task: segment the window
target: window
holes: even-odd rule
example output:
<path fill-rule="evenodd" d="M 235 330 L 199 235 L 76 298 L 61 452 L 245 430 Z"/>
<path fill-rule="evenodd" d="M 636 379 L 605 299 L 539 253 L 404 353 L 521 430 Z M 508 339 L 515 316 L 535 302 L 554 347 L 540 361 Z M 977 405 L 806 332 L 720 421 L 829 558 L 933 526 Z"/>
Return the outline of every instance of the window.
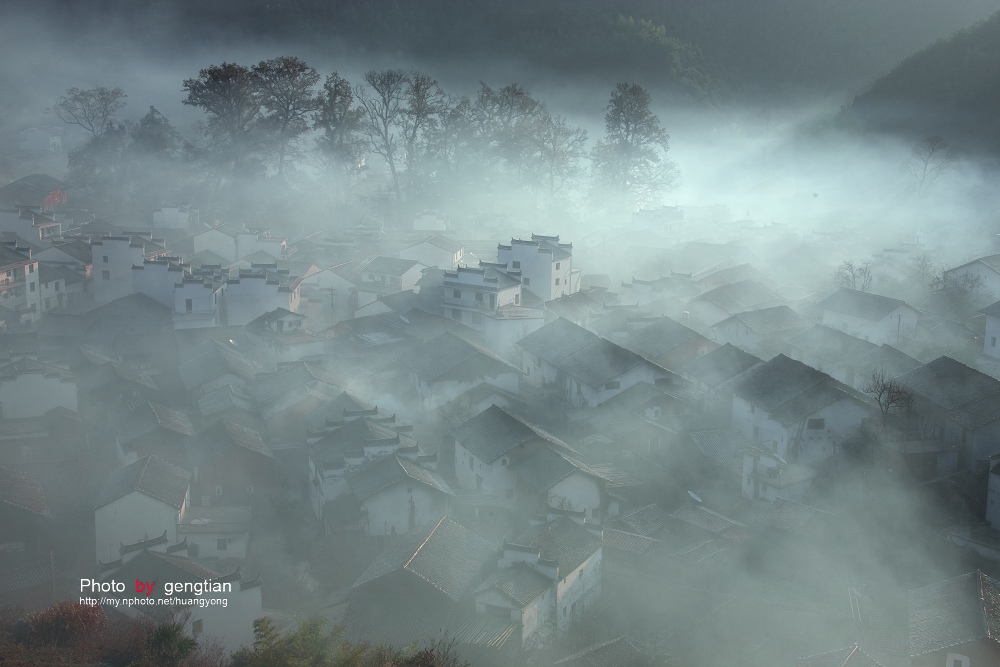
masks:
<path fill-rule="evenodd" d="M 562 614 L 564 618 L 567 616 L 567 608 L 564 606 L 562 609 Z"/>
<path fill-rule="evenodd" d="M 530 278 L 526 277 L 523 280 L 523 284 L 526 286 L 530 286 Z"/>
<path fill-rule="evenodd" d="M 474 470 L 473 460 L 470 454 L 469 460 L 468 462 L 470 471 Z"/>
<path fill-rule="evenodd" d="M 479 292 L 475 292 L 475 301 L 480 303 L 484 301 L 484 297 L 483 293 Z"/>
<path fill-rule="evenodd" d="M 222 538 L 217 540 L 217 551 L 226 551 L 228 544 L 228 539 Z"/>
<path fill-rule="evenodd" d="M 108 263 L 109 261 L 109 257 L 105 255 L 104 257 L 103 255 L 103 263 Z"/>
<path fill-rule="evenodd" d="M 462 311 L 457 309 L 452 309 L 452 319 L 456 320 L 457 321 L 461 321 L 462 319 Z"/>
<path fill-rule="evenodd" d="M 513 261 L 512 264 L 512 269 L 517 270 L 521 269 L 520 261 Z"/>
<path fill-rule="evenodd" d="M 60 282 L 58 281 L 55 282 L 54 290 L 57 292 L 61 291 L 60 290 Z"/>
<path fill-rule="evenodd" d="M 604 387 L 607 391 L 608 390 L 620 389 L 620 381 L 612 381 L 605 384 Z"/>
<path fill-rule="evenodd" d="M 35 266 L 33 265 L 29 265 L 28 268 L 28 273 L 34 273 Z"/>
<path fill-rule="evenodd" d="M 560 279 L 558 278 L 555 279 L 555 284 L 556 286 L 560 285 Z"/>
<path fill-rule="evenodd" d="M 189 544 L 188 549 L 188 556 L 191 558 L 199 558 L 199 544 Z"/>
<path fill-rule="evenodd" d="M 471 313 L 471 324 L 480 325 L 482 321 L 482 317 L 480 313 Z"/>
<path fill-rule="evenodd" d="M 44 303 L 45 308 L 46 310 L 50 309 L 51 305 L 51 299 L 49 298 L 45 298 Z"/>
<path fill-rule="evenodd" d="M 996 337 L 991 337 L 991 347 L 996 347 L 996 341 L 997 341 Z"/>
<path fill-rule="evenodd" d="M 825 420 L 821 418 L 816 419 L 809 419 L 807 422 L 807 428 L 810 430 L 821 430 L 825 428 Z"/>
<path fill-rule="evenodd" d="M 102 279 L 105 280 L 109 280 L 110 278 L 110 272 L 107 270 L 103 270 L 102 273 Z"/>
<path fill-rule="evenodd" d="M 195 619 L 192 624 L 192 634 L 196 637 L 203 633 L 203 619 Z"/>
<path fill-rule="evenodd" d="M 223 494 L 223 490 L 222 486 L 216 486 L 215 489 L 215 495 L 218 496 L 222 496 Z"/>
<path fill-rule="evenodd" d="M 35 292 L 36 290 L 36 286 L 35 282 L 31 282 L 29 285 L 30 289 L 30 292 Z"/>
<path fill-rule="evenodd" d="M 191 299 L 186 299 L 185 302 L 185 312 L 189 313 L 193 312 L 193 300 Z"/>
<path fill-rule="evenodd" d="M 453 292 L 453 298 L 457 299 L 461 299 L 461 297 L 462 293 L 460 289 L 454 289 Z"/>
<path fill-rule="evenodd" d="M 514 297 L 514 303 L 515 305 L 519 305 L 520 298 L 520 294 L 515 294 Z M 994 344 L 995 342 L 995 337 L 994 339 Z"/>
<path fill-rule="evenodd" d="M 556 270 L 559 270 L 561 265 L 561 263 L 560 262 L 556 262 L 555 267 Z"/>

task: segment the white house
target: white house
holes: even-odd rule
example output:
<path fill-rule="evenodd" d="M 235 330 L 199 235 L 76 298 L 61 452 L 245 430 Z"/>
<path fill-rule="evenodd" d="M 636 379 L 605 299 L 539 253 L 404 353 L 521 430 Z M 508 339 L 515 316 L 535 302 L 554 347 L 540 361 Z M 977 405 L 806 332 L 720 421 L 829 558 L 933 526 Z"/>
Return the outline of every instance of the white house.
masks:
<path fill-rule="evenodd" d="M 88 282 L 83 274 L 73 270 L 67 265 L 43 262 L 39 262 L 38 269 L 39 274 L 40 306 L 42 313 L 52 310 L 81 305 L 88 294 Z"/>
<path fill-rule="evenodd" d="M 523 368 L 528 384 L 557 393 L 573 407 L 594 407 L 636 384 L 678 384 L 683 382 L 679 376 L 645 359 L 639 355 L 561 318 L 549 323 L 518 341 L 517 345 L 523 352 Z"/>
<path fill-rule="evenodd" d="M 986 361 L 992 364 L 1000 363 L 1000 345 L 998 345 L 998 339 L 1000 339 L 1000 300 L 980 310 L 985 316 L 985 333 L 983 339 L 983 348 L 982 353 L 986 357 Z"/>
<path fill-rule="evenodd" d="M 192 274 L 183 276 L 173 287 L 171 306 L 173 311 L 173 324 L 175 329 L 203 328 L 221 326 L 226 322 L 226 290 L 229 283 L 220 276 L 205 274 L 204 270 L 194 270 Z"/>
<path fill-rule="evenodd" d="M 301 278 L 290 275 L 288 271 L 277 269 L 276 265 L 256 267 L 248 271 L 241 270 L 237 277 L 227 280 L 225 301 L 226 307 L 226 323 L 231 326 L 247 324 L 265 313 L 281 308 L 296 313 L 299 307 Z"/>
<path fill-rule="evenodd" d="M 487 605 L 506 605 L 512 612 L 511 619 L 517 620 L 513 612 L 528 609 L 528 619 L 522 618 L 522 632 L 528 631 L 524 641 L 530 638 L 531 630 L 540 627 L 546 620 L 552 621 L 559 632 L 565 632 L 582 619 L 588 609 L 594 608 L 601 599 L 602 561 L 602 539 L 568 517 L 562 516 L 530 527 L 504 547 L 498 563 L 502 571 L 517 566 L 526 566 L 547 577 L 551 581 L 549 594 L 534 605 L 528 604 L 518 609 L 494 595 L 484 595 L 488 591 L 496 591 L 499 579 L 492 579 L 478 589 L 476 597 L 477 613 L 488 613 L 492 611 Z"/>
<path fill-rule="evenodd" d="M 95 507 L 96 557 L 98 562 L 109 563 L 121 559 L 123 546 L 142 542 L 165 533 L 167 544 L 177 543 L 177 526 L 189 504 L 190 473 L 155 456 L 148 456 L 114 472 L 105 483 Z"/>
<path fill-rule="evenodd" d="M 770 452 L 756 448 L 748 448 L 743 455 L 742 482 L 742 497 L 748 500 L 774 502 L 780 498 L 800 502 L 804 500 L 817 473 L 813 467 L 801 464 L 787 462 Z"/>
<path fill-rule="evenodd" d="M 348 483 L 362 510 L 366 532 L 369 536 L 381 536 L 401 534 L 436 521 L 450 510 L 450 499 L 454 494 L 446 482 L 434 472 L 402 456 L 391 455 L 365 467 L 348 478 Z"/>
<path fill-rule="evenodd" d="M 963 276 L 978 277 L 982 284 L 987 289 L 995 296 L 1000 296 L 1000 253 L 975 259 L 975 260 L 950 269 L 945 272 L 945 278 L 955 280 L 959 279 Z"/>
<path fill-rule="evenodd" d="M 402 250 L 399 254 L 400 258 L 417 261 L 426 267 L 437 267 L 443 269 L 453 269 L 459 266 L 464 256 L 464 245 L 441 234 L 435 234 Z"/>
<path fill-rule="evenodd" d="M 42 309 L 41 294 L 39 287 L 38 261 L 32 258 L 31 248 L 19 247 L 14 242 L 0 242 L 0 306 L 17 311 L 23 321 L 36 321 Z"/>
<path fill-rule="evenodd" d="M 786 305 L 771 307 L 737 313 L 719 322 L 712 326 L 715 340 L 722 344 L 729 343 L 750 351 L 758 351 L 764 341 L 786 338 L 806 328 L 809 324 Z"/>
<path fill-rule="evenodd" d="M 920 430 L 931 438 L 939 439 L 959 449 L 959 469 L 966 469 L 975 464 L 984 466 L 990 458 L 1000 453 L 1000 381 L 946 356 L 942 356 L 895 378 L 912 393 L 914 401 L 913 412 L 917 416 Z"/>
<path fill-rule="evenodd" d="M 558 236 L 544 236 L 532 234 L 531 240 L 512 239 L 509 245 L 499 244 L 497 250 L 497 262 L 506 265 L 507 271 L 513 274 L 520 272 L 522 284 L 545 302 L 579 290 L 580 271 L 572 268 L 572 255 L 573 247 L 571 243 L 560 243 Z"/>
<path fill-rule="evenodd" d="M 538 494 L 552 507 L 576 511 L 601 510 L 603 484 L 582 465 L 567 457 L 573 452 L 566 444 L 534 425 L 495 405 L 464 422 L 453 433 L 455 440 L 455 475 L 460 488 L 479 490 L 497 497 L 505 506 L 512 508 L 520 501 L 524 505 L 535 504 L 523 493 Z M 546 509 L 533 506 L 534 511 Z"/>
<path fill-rule="evenodd" d="M 897 344 L 902 340 L 915 337 L 919 312 L 901 300 L 851 289 L 842 288 L 816 305 L 823 311 L 822 324 L 878 345 L 887 344 Z"/>
<path fill-rule="evenodd" d="M 97 304 L 105 304 L 134 292 L 133 266 L 141 266 L 146 259 L 153 259 L 167 254 L 162 241 L 137 235 L 128 236 L 104 236 L 97 240 L 91 241 L 93 283 L 94 287 L 94 299 Z"/>
<path fill-rule="evenodd" d="M 142 262 L 132 265 L 133 293 L 141 293 L 145 294 L 154 300 L 170 308 L 174 308 L 175 301 L 174 290 L 175 284 L 182 281 L 184 277 L 184 268 L 178 257 L 161 256 L 154 259 L 144 258 Z"/>
<path fill-rule="evenodd" d="M 229 559 L 246 560 L 250 538 L 251 508 L 247 506 L 198 506 L 186 508 L 178 523 L 177 532 L 177 539 L 188 546 L 186 552 L 189 557 L 205 559 Z"/>
<path fill-rule="evenodd" d="M 745 439 L 756 443 L 792 463 L 814 464 L 827 458 L 834 453 L 836 445 L 861 424 L 862 419 L 877 414 L 877 407 L 872 399 L 817 370 L 782 354 L 748 372 L 733 388 L 732 415 L 732 428 L 740 432 Z"/>
<path fill-rule="evenodd" d="M 481 384 L 489 384 L 515 394 L 518 392 L 519 374 L 518 369 L 486 350 L 451 332 L 446 332 L 416 347 L 404 360 L 410 371 L 411 379 L 416 387 L 422 406 L 428 411 L 432 411 L 463 393 Z"/>
<path fill-rule="evenodd" d="M 358 307 L 363 306 L 374 301 L 381 295 L 410 290 L 416 290 L 419 279 L 425 266 L 416 260 L 381 256 L 377 256 L 372 258 L 358 267 L 361 278 L 358 284 Z"/>

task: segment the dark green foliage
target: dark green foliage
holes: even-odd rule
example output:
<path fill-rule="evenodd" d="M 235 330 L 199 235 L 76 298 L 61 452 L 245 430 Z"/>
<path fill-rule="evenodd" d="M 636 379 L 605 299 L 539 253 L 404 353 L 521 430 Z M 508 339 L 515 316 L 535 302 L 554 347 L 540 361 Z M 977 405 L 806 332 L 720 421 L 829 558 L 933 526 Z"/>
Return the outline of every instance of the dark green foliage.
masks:
<path fill-rule="evenodd" d="M 909 57 L 887 74 L 877 80 L 871 88 L 857 97 L 847 115 L 860 120 L 870 128 L 906 133 L 916 140 L 929 136 L 944 135 L 953 146 L 995 149 L 1000 148 L 1000 12 L 991 17 L 936 43 Z"/>

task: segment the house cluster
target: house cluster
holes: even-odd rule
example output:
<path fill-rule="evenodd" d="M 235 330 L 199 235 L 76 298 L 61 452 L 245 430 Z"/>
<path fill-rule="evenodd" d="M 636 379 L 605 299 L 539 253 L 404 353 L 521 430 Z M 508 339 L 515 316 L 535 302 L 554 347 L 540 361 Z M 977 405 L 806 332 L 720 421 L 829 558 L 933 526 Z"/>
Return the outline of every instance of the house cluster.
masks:
<path fill-rule="evenodd" d="M 887 460 L 917 483 L 1000 464 L 1000 387 L 960 333 L 971 326 L 872 291 L 793 284 L 742 244 L 690 242 L 666 249 L 659 277 L 588 281 L 577 264 L 580 249 L 558 237 L 526 232 L 505 242 L 459 241 L 464 231 L 425 213 L 409 227 L 388 230 L 368 219 L 334 232 L 292 236 L 230 223 L 205 225 L 187 205 L 159 210 L 148 225 L 122 228 L 69 209 L 47 211 L 27 201 L 0 215 L 0 255 L 8 281 L 0 294 L 0 440 L 0 526 L 0 604 L 70 597 L 78 579 L 166 578 L 231 584 L 228 609 L 192 608 L 184 618 L 186 632 L 233 649 L 252 643 L 254 618 L 294 606 L 298 572 L 335 560 L 345 578 L 335 590 L 319 590 L 324 612 L 352 639 L 405 646 L 447 635 L 471 655 L 501 663 L 514 655 L 559 664 L 641 664 L 664 630 L 632 617 L 629 595 L 651 576 L 682 598 L 695 585 L 718 591 L 747 544 L 765 543 L 778 531 L 810 549 L 825 545 L 831 513 L 810 505 L 836 457 L 877 438 Z M 272 538 L 297 529 L 337 547 L 336 554 L 295 562 Z M 907 388 L 906 411 L 870 387 L 873 374 Z M 995 358 L 1000 309 L 988 306 L 981 356 Z M 595 618 L 610 636 L 565 643 Z M 928 332 L 954 331 L 955 349 L 929 346 Z M 664 611 L 662 597 L 650 600 L 647 620 Z"/>

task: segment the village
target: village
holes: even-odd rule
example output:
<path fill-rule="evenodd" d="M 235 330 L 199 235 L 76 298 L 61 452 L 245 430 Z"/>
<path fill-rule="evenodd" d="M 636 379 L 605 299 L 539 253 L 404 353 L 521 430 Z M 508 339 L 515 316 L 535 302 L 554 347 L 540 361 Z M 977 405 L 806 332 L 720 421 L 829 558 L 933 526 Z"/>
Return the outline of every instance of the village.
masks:
<path fill-rule="evenodd" d="M 352 640 L 405 646 L 447 636 L 479 664 L 636 665 L 667 655 L 682 661 L 810 665 L 950 665 L 998 659 L 1000 537 L 1000 255 L 972 256 L 930 277 L 925 263 L 934 240 L 911 239 L 873 254 L 858 247 L 804 255 L 810 241 L 784 227 L 734 219 L 724 207 L 670 207 L 637 213 L 619 228 L 574 239 L 563 230 L 512 229 L 502 237 L 428 211 L 399 227 L 365 219 L 338 229 L 297 235 L 201 220 L 193 206 L 160 208 L 143 224 L 122 228 L 82 210 L 52 205 L 70 186 L 35 173 L 1 188 L 0 347 L 0 604 L 31 610 L 82 596 L 80 580 L 139 582 L 154 579 L 227 591 L 224 606 L 190 607 L 182 620 L 187 633 L 231 651 L 253 643 L 253 620 L 267 616 L 280 629 L 317 614 Z M 601 256 L 630 256 L 629 271 L 602 266 Z M 106 613 L 147 614 L 139 605 Z"/>

